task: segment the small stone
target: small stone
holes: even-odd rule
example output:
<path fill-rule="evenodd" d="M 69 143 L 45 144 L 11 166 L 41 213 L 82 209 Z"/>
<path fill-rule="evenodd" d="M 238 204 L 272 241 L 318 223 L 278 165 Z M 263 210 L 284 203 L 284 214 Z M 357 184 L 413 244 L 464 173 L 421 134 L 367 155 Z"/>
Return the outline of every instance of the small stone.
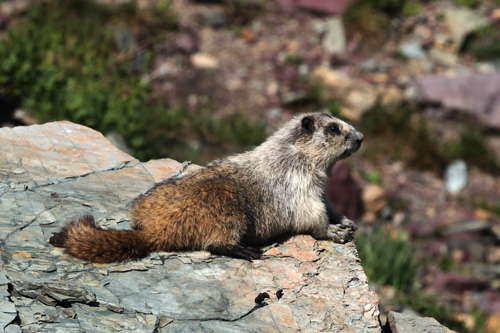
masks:
<path fill-rule="evenodd" d="M 379 92 L 380 100 L 381 105 L 386 106 L 396 106 L 402 103 L 405 97 L 403 91 L 399 88 L 394 85 L 389 85 L 388 87 L 384 88 Z"/>
<path fill-rule="evenodd" d="M 458 61 L 458 57 L 457 54 L 444 51 L 439 49 L 434 48 L 429 51 L 429 54 L 430 58 L 438 64 L 444 66 L 452 67 L 457 65 Z"/>
<path fill-rule="evenodd" d="M 191 55 L 190 59 L 192 64 L 195 68 L 202 69 L 207 69 L 211 70 L 219 68 L 219 61 L 213 56 L 209 54 L 203 53 L 196 53 L 192 55 Z"/>
<path fill-rule="evenodd" d="M 331 17 L 325 24 L 325 33 L 323 38 L 322 47 L 326 54 L 333 55 L 344 55 L 346 51 L 346 41 L 343 23 L 341 17 Z"/>
<path fill-rule="evenodd" d="M 436 319 L 428 317 L 419 317 L 415 315 L 405 313 L 401 313 L 390 311 L 388 314 L 386 323 L 383 331 L 394 332 L 431 332 L 435 333 L 442 332 L 455 332 L 440 324 Z"/>
<path fill-rule="evenodd" d="M 220 11 L 217 11 L 213 12 L 206 12 L 201 15 L 204 22 L 205 22 L 215 28 L 219 28 L 228 25 L 230 21 L 229 18 L 224 12 Z"/>
<path fill-rule="evenodd" d="M 378 185 L 373 184 L 369 184 L 363 189 L 362 196 L 364 206 L 367 212 L 374 213 L 378 213 L 381 209 L 387 205 L 387 201 L 385 198 L 385 192 L 383 188 Z"/>
<path fill-rule="evenodd" d="M 114 31 L 114 36 L 115 42 L 120 52 L 126 52 L 133 48 L 136 44 L 136 39 L 134 35 L 130 30 L 126 29 L 118 29 Z"/>
<path fill-rule="evenodd" d="M 174 42 L 177 49 L 185 53 L 190 54 L 197 51 L 198 50 L 198 46 L 197 42 L 194 37 L 190 34 L 186 33 L 181 33 L 176 37 Z"/>
<path fill-rule="evenodd" d="M 463 190 L 467 184 L 467 165 L 465 161 L 461 160 L 456 160 L 446 168 L 445 173 L 445 187 L 448 192 L 452 194 L 456 194 Z"/>
<path fill-rule="evenodd" d="M 241 37 L 248 42 L 251 43 L 255 42 L 257 39 L 256 35 L 255 34 L 251 29 L 245 28 L 241 30 Z"/>
<path fill-rule="evenodd" d="M 408 58 L 416 59 L 420 59 L 426 57 L 426 53 L 425 52 L 418 41 L 410 41 L 403 44 L 399 47 L 399 52 L 404 56 Z"/>
<path fill-rule="evenodd" d="M 500 332 L 500 314 L 498 313 L 492 315 L 486 320 L 485 327 L 487 332 Z"/>
<path fill-rule="evenodd" d="M 364 113 L 375 106 L 377 101 L 377 95 L 375 89 L 370 85 L 366 85 L 364 84 L 358 88 L 360 89 L 353 88 L 346 96 L 345 100 L 350 109 L 359 114 L 360 118 L 363 113 Z"/>

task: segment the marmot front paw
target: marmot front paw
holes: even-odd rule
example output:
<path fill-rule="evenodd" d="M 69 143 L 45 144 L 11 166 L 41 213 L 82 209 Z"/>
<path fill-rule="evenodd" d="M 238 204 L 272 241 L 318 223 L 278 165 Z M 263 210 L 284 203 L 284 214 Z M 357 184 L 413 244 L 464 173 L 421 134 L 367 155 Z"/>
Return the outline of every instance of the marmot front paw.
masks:
<path fill-rule="evenodd" d="M 328 237 L 337 243 L 343 244 L 353 240 L 355 232 L 357 228 L 353 222 L 349 220 L 344 220 L 349 222 L 352 224 L 348 224 L 342 223 L 340 224 L 330 225 L 328 229 Z"/>

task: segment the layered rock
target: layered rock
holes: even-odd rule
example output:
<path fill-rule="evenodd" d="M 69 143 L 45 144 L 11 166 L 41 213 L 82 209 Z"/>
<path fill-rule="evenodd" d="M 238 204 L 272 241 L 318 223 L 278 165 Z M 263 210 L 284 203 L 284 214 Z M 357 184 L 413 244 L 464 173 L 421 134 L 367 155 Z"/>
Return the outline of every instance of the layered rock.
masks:
<path fill-rule="evenodd" d="M 105 265 L 92 264 L 70 257 L 47 242 L 50 236 L 68 221 L 83 214 L 93 214 L 101 226 L 124 229 L 129 227 L 127 204 L 135 197 L 180 169 L 183 164 L 167 159 L 142 163 L 112 146 L 101 134 L 85 127 L 68 122 L 56 122 L 43 125 L 0 129 L 0 170 L 2 177 L 0 184 L 0 242 L 1 248 L 0 291 L 1 295 L 0 326 L 8 332 L 31 331 L 93 331 L 97 330 L 154 331 L 324 331 L 379 332 L 378 299 L 370 289 L 353 243 L 342 245 L 326 241 L 317 241 L 309 236 L 296 236 L 283 243 L 268 246 L 263 259 L 250 262 L 224 257 L 213 256 L 206 252 L 174 253 L 154 253 L 142 260 Z M 255 303 L 255 297 L 266 291 L 271 298 Z"/>

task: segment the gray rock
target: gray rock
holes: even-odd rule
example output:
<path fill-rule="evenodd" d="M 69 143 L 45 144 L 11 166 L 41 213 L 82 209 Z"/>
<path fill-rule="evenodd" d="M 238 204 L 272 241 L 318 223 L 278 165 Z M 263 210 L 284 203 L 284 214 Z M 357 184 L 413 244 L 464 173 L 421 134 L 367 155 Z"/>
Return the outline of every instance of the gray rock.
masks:
<path fill-rule="evenodd" d="M 201 17 L 203 21 L 215 28 L 219 28 L 228 25 L 230 22 L 229 18 L 224 12 L 220 11 L 211 11 L 209 12 L 204 12 Z"/>
<path fill-rule="evenodd" d="M 431 59 L 437 63 L 439 65 L 450 67 L 456 66 L 458 63 L 458 57 L 456 53 L 447 52 L 439 49 L 434 48 L 429 51 L 429 55 Z"/>
<path fill-rule="evenodd" d="M 0 327 L 9 332 L 31 331 L 64 332 L 103 331 L 134 331 L 143 332 L 200 331 L 256 332 L 267 331 L 339 331 L 347 327 L 353 332 L 381 332 L 378 320 L 378 298 L 369 288 L 366 276 L 361 268 L 354 243 L 344 245 L 315 240 L 309 236 L 296 236 L 276 246 L 267 246 L 264 259 L 251 262 L 224 257 L 213 256 L 206 252 L 170 253 L 154 253 L 139 261 L 102 265 L 92 264 L 73 258 L 48 243 L 50 236 L 69 220 L 87 213 L 93 214 L 100 225 L 115 228 L 129 228 L 127 205 L 132 199 L 184 167 L 180 163 L 167 159 L 142 163 L 114 147 L 100 133 L 65 121 L 41 125 L 0 129 L 0 171 L 2 175 L 0 182 L 0 316 Z M 260 305 L 255 303 L 255 297 L 264 290 L 273 296 Z M 285 294 L 279 299 L 274 296 L 280 288 Z"/>
<path fill-rule="evenodd" d="M 415 59 L 420 59 L 426 57 L 426 53 L 419 42 L 414 40 L 401 44 L 399 48 L 399 52 L 404 56 L 408 58 Z"/>
<path fill-rule="evenodd" d="M 386 326 L 390 332 L 395 333 L 425 332 L 428 333 L 449 333 L 454 331 L 440 324 L 436 319 L 427 317 L 419 317 L 401 313 L 390 311 L 388 315 L 387 320 Z"/>
<path fill-rule="evenodd" d="M 465 161 L 461 160 L 457 160 L 452 163 L 446 168 L 445 173 L 445 187 L 448 192 L 452 194 L 456 194 L 463 190 L 467 184 L 467 178 L 468 180 L 467 171 L 467 165 Z"/>
<path fill-rule="evenodd" d="M 310 10 L 326 14 L 341 14 L 355 1 L 351 0 L 337 0 L 333 1 L 329 0 L 297 0 L 296 2 L 298 7 L 301 8 Z"/>
<path fill-rule="evenodd" d="M 188 54 L 189 54 L 193 53 L 197 51 L 199 47 L 196 38 L 192 35 L 188 33 L 181 33 L 175 37 L 175 45 L 179 50 Z"/>
<path fill-rule="evenodd" d="M 325 22 L 324 29 L 325 31 L 322 43 L 322 47 L 326 54 L 333 55 L 344 55 L 346 51 L 346 40 L 344 28 L 343 23 L 341 17 L 331 17 Z"/>

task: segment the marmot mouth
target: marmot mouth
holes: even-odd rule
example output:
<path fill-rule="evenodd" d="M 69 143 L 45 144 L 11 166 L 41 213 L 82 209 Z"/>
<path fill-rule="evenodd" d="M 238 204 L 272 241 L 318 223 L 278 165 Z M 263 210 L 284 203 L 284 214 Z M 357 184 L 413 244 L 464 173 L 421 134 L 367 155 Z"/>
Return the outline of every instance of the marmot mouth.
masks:
<path fill-rule="evenodd" d="M 342 154 L 340 157 L 340 159 L 343 159 L 349 157 L 352 153 L 352 151 L 348 149 L 346 149 Z"/>

